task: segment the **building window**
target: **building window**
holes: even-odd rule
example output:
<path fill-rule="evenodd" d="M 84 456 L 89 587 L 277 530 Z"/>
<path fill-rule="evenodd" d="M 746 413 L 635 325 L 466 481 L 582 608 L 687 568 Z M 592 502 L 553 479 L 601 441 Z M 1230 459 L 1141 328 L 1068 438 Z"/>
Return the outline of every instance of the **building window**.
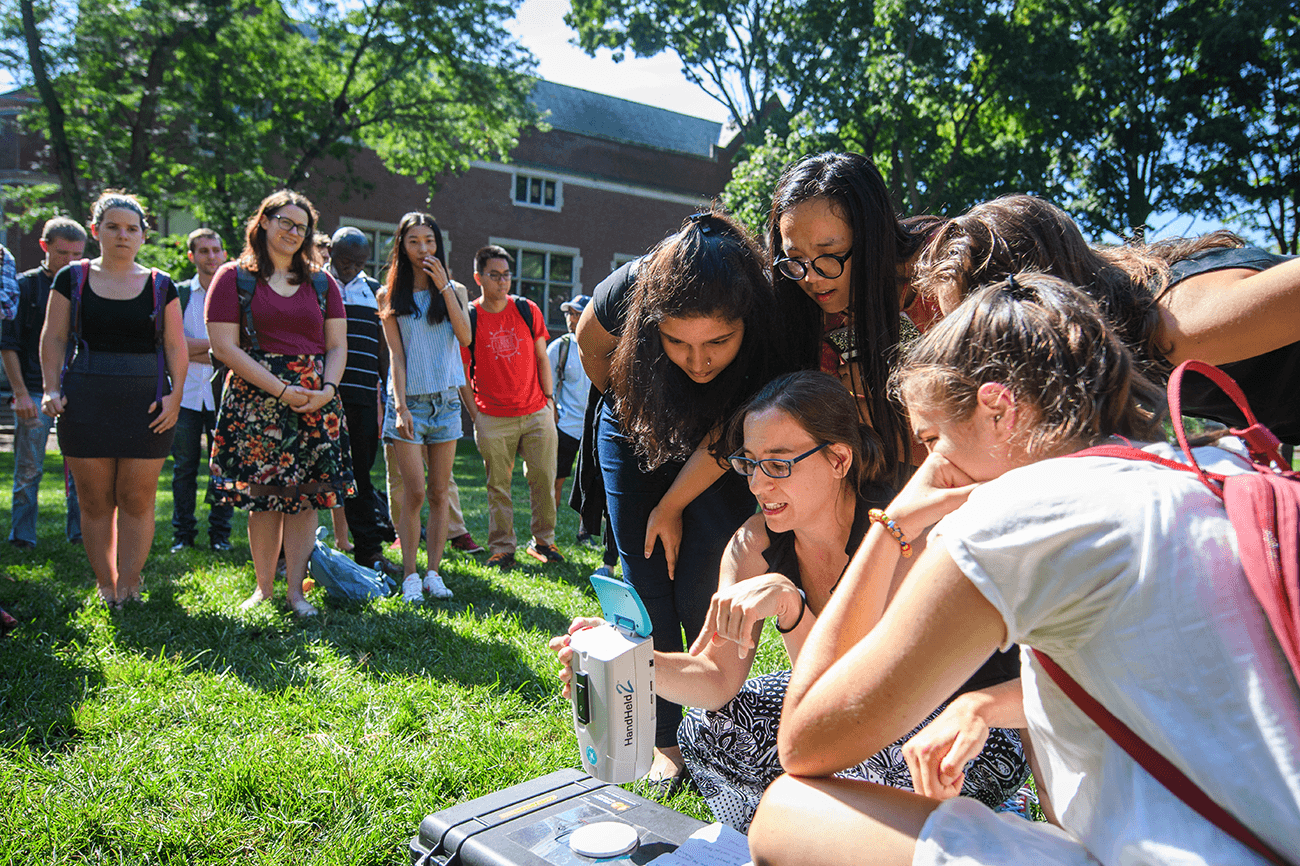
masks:
<path fill-rule="evenodd" d="M 534 301 L 544 313 L 547 325 L 551 330 L 563 332 L 566 328 L 564 315 L 559 306 L 573 297 L 578 286 L 581 258 L 577 249 L 557 246 L 494 239 L 490 241 L 505 248 L 514 256 L 515 263 L 513 269 L 515 276 L 512 291 Z"/>
<path fill-rule="evenodd" d="M 533 175 L 515 174 L 514 201 L 517 205 L 557 210 L 562 208 L 562 182 L 556 179 Z"/>

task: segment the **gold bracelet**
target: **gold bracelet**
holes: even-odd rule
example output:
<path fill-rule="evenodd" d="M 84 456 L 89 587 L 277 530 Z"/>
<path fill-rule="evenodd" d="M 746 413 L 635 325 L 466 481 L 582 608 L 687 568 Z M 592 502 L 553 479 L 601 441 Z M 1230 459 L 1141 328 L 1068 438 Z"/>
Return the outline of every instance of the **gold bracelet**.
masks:
<path fill-rule="evenodd" d="M 878 523 L 884 527 L 900 545 L 900 550 L 902 558 L 909 558 L 912 554 L 912 547 L 904 537 L 904 534 L 898 524 L 881 509 L 871 509 L 868 513 L 869 521 Z"/>

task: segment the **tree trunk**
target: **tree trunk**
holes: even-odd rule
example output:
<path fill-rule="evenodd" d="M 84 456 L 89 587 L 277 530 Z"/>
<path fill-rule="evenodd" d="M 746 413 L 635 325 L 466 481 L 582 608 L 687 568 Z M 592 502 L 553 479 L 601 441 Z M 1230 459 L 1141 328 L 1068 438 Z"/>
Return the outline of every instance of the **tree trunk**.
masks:
<path fill-rule="evenodd" d="M 65 127 L 65 114 L 58 96 L 49 77 L 44 59 L 40 34 L 37 28 L 32 0 L 20 0 L 23 28 L 35 85 L 48 117 L 48 133 L 64 206 L 69 216 L 83 225 L 87 219 L 86 203 L 76 179 L 75 161 Z"/>

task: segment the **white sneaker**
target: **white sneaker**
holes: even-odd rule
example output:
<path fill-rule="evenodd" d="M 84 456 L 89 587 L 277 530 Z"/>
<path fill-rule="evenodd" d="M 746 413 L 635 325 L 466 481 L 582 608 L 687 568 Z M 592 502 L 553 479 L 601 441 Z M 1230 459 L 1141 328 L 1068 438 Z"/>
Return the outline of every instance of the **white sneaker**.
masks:
<path fill-rule="evenodd" d="M 403 599 L 407 602 L 415 604 L 423 601 L 423 596 L 420 577 L 418 573 L 412 573 L 403 580 L 402 587 L 402 593 Z"/>
<path fill-rule="evenodd" d="M 438 573 L 433 570 L 429 570 L 424 580 L 423 587 L 425 591 L 435 598 L 444 599 L 449 599 L 453 597 L 452 591 L 447 587 Z"/>

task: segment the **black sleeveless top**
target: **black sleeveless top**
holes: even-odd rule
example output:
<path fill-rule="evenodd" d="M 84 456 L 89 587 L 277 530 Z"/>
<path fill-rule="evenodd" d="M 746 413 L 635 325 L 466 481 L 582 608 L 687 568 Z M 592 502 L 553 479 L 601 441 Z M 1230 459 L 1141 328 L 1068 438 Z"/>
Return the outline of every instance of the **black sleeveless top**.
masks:
<path fill-rule="evenodd" d="M 1008 650 L 995 652 L 952 697 L 1012 680 L 1020 676 L 1018 645 L 1012 645 Z M 761 553 L 770 572 L 785 576 L 798 588 L 802 590 L 801 574 L 795 550 L 795 535 L 793 531 L 775 533 L 768 529 L 769 546 Z M 853 523 L 845 550 L 851 559 L 856 552 L 870 526 L 868 511 L 874 508 L 884 509 L 893 497 L 892 491 L 883 484 L 869 488 L 858 496 Z"/>
<path fill-rule="evenodd" d="M 1285 443 L 1300 445 L 1300 343 L 1294 343 L 1257 356 L 1218 366 L 1239 384 L 1257 418 Z M 1211 250 L 1172 265 L 1172 285 L 1199 274 L 1225 269 L 1242 268 L 1263 271 L 1294 257 L 1278 255 L 1253 247 Z M 1229 398 L 1202 376 L 1194 375 L 1185 378 L 1182 393 L 1184 414 L 1211 419 L 1235 428 L 1245 427 L 1246 420 Z"/>

